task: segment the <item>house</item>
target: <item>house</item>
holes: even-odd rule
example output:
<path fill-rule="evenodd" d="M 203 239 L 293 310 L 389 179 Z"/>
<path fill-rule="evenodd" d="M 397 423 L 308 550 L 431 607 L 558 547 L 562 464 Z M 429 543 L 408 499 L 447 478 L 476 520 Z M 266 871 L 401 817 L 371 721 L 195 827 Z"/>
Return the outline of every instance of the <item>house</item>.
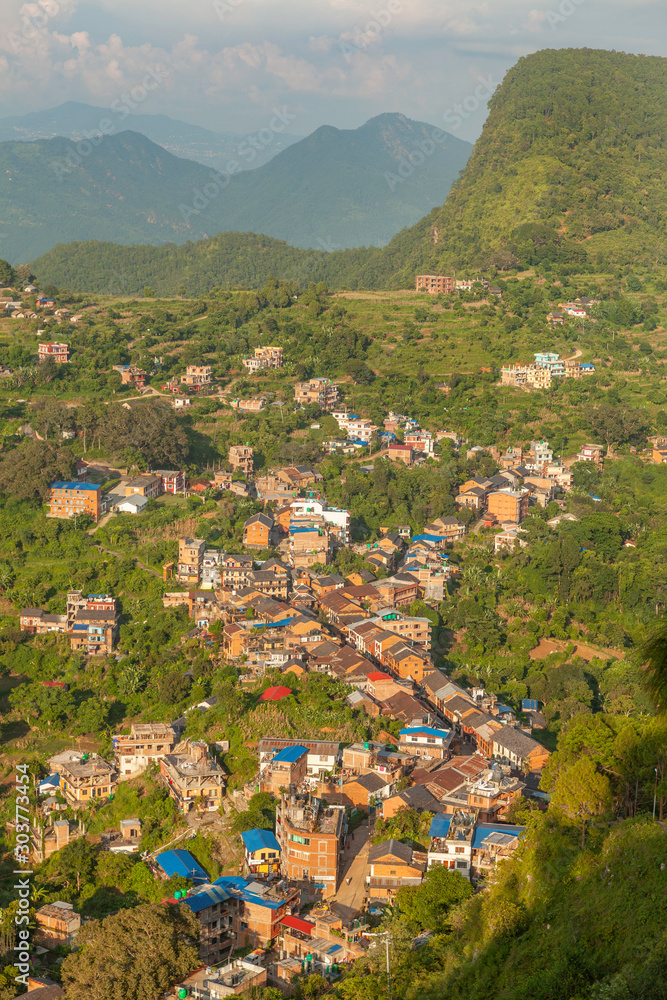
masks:
<path fill-rule="evenodd" d="M 117 761 L 121 779 L 134 776 L 144 771 L 149 765 L 173 750 L 177 741 L 177 737 L 172 726 L 164 723 L 131 723 L 130 734 L 115 734 L 112 738 L 113 748 Z"/>
<path fill-rule="evenodd" d="M 398 890 L 405 886 L 416 886 L 421 884 L 426 867 L 426 862 L 408 846 L 392 838 L 370 848 L 368 858 L 371 873 L 367 876 L 368 894 L 370 900 L 390 900 Z"/>
<path fill-rule="evenodd" d="M 399 749 L 406 753 L 418 756 L 422 756 L 447 760 L 450 755 L 449 749 L 453 731 L 426 726 L 402 728 L 399 733 L 400 740 Z"/>
<path fill-rule="evenodd" d="M 495 767 L 482 772 L 466 789 L 467 806 L 471 810 L 476 810 L 478 821 L 493 822 L 506 815 L 511 805 L 521 799 L 523 789 L 526 785 L 518 779 L 511 776 L 508 769 Z"/>
<path fill-rule="evenodd" d="M 507 726 L 492 735 L 492 758 L 521 770 L 530 771 L 541 771 L 551 755 L 547 749 L 520 730 Z"/>
<path fill-rule="evenodd" d="M 151 474 L 159 478 L 160 482 L 160 487 L 159 492 L 163 494 L 174 494 L 182 493 L 185 488 L 185 473 L 175 470 L 156 470 Z"/>
<path fill-rule="evenodd" d="M 603 446 L 589 443 L 583 446 L 582 447 L 577 455 L 577 461 L 595 463 L 601 471 L 603 464 Z"/>
<path fill-rule="evenodd" d="M 399 461 L 407 466 L 411 466 L 413 462 L 413 451 L 412 447 L 406 444 L 390 444 L 387 449 L 386 454 L 387 458 L 393 461 Z"/>
<path fill-rule="evenodd" d="M 65 343 L 49 342 L 47 343 L 39 343 L 38 348 L 38 359 L 41 362 L 51 359 L 57 363 L 69 363 L 69 345 Z"/>
<path fill-rule="evenodd" d="M 467 879 L 471 878 L 472 856 L 472 843 L 475 825 L 475 814 L 460 812 L 453 815 L 438 814 L 433 818 L 429 831 L 430 843 L 427 861 L 429 869 L 438 865 L 457 871 Z"/>
<path fill-rule="evenodd" d="M 113 370 L 119 373 L 123 384 L 128 385 L 132 385 L 138 389 L 144 388 L 146 377 L 146 371 L 137 367 L 136 365 L 131 364 L 129 365 L 117 365 L 113 366 Z"/>
<path fill-rule="evenodd" d="M 195 587 L 200 583 L 202 576 L 204 554 L 206 550 L 206 540 L 186 537 L 179 539 L 179 546 L 177 572 L 177 580 L 181 583 Z"/>
<path fill-rule="evenodd" d="M 328 378 L 318 377 L 306 382 L 296 382 L 295 387 L 295 403 L 302 405 L 315 405 L 324 411 L 330 411 L 339 401 L 339 387 Z"/>
<path fill-rule="evenodd" d="M 30 828 L 31 859 L 36 863 L 40 863 L 82 835 L 80 826 L 67 820 L 57 820 L 47 826 L 37 822 Z"/>
<path fill-rule="evenodd" d="M 280 871 L 280 846 L 274 834 L 270 831 L 255 828 L 241 834 L 245 852 L 244 857 L 246 867 L 254 875 L 269 875 Z"/>
<path fill-rule="evenodd" d="M 221 876 L 212 885 L 223 889 L 229 894 L 230 900 L 221 909 L 225 917 L 226 929 L 234 949 L 259 948 L 270 947 L 280 933 L 282 919 L 296 911 L 299 900 L 299 890 L 295 887 L 285 887 L 284 883 L 273 885 L 239 876 Z"/>
<path fill-rule="evenodd" d="M 267 346 L 254 348 L 254 356 L 250 357 L 244 357 L 242 361 L 243 366 L 250 372 L 266 368 L 277 368 L 282 367 L 283 361 L 283 348 L 275 346 Z"/>
<path fill-rule="evenodd" d="M 94 484 L 77 481 L 56 481 L 50 484 L 48 496 L 46 501 L 48 508 L 47 517 L 66 518 L 88 514 L 96 523 L 101 515 L 101 486 Z"/>
<path fill-rule="evenodd" d="M 435 450 L 435 441 L 430 431 L 422 430 L 416 430 L 414 431 L 406 432 L 404 438 L 404 444 L 412 448 L 414 452 L 417 452 L 428 455 L 432 455 Z"/>
<path fill-rule="evenodd" d="M 416 281 L 415 288 L 416 292 L 423 291 L 433 295 L 438 294 L 452 294 L 455 287 L 455 280 L 453 276 L 430 275 L 417 275 L 415 281 Z"/>
<path fill-rule="evenodd" d="M 436 798 L 424 785 L 419 784 L 407 788 L 402 791 L 388 796 L 382 803 L 382 819 L 394 818 L 402 809 L 415 810 L 420 813 L 425 812 L 431 812 L 436 813 L 442 811 L 442 807 Z"/>
<path fill-rule="evenodd" d="M 508 527 L 494 536 L 494 551 L 496 554 L 500 552 L 504 549 L 513 549 L 518 542 L 519 547 L 524 548 L 528 547 L 528 542 L 525 536 L 525 531 L 517 527 Z"/>
<path fill-rule="evenodd" d="M 337 892 L 342 858 L 342 850 L 347 830 L 347 821 L 345 807 L 337 804 L 324 805 L 323 799 L 312 797 L 307 793 L 282 794 L 276 813 L 276 836 L 281 846 L 283 874 L 290 880 L 301 882 L 305 888 L 310 887 L 327 899 Z"/>
<path fill-rule="evenodd" d="M 321 519 L 329 525 L 335 538 L 343 545 L 348 545 L 350 534 L 351 512 L 345 509 L 333 507 L 319 498 L 310 498 L 293 500 L 290 505 L 291 517 L 296 519 L 312 515 Z"/>
<path fill-rule="evenodd" d="M 324 773 L 332 773 L 338 762 L 340 751 L 340 746 L 337 742 L 313 740 L 298 740 L 279 737 L 264 737 L 260 740 L 258 749 L 260 761 L 260 766 L 273 757 L 275 753 L 287 747 L 299 745 L 307 749 L 307 775 L 319 777 Z"/>
<path fill-rule="evenodd" d="M 340 788 L 341 799 L 345 804 L 354 808 L 360 808 L 367 810 L 374 807 L 380 803 L 382 799 L 386 798 L 394 787 L 394 783 L 387 780 L 376 772 L 371 772 L 344 782 Z"/>
<path fill-rule="evenodd" d="M 487 508 L 489 513 L 494 515 L 501 522 L 510 521 L 518 525 L 527 516 L 529 503 L 529 493 L 508 488 L 499 490 L 488 495 L 487 502 Z"/>
<path fill-rule="evenodd" d="M 116 768 L 95 753 L 87 753 L 71 750 L 57 755 L 49 761 L 52 771 L 60 775 L 60 788 L 68 804 L 75 809 L 84 806 L 97 799 L 109 799 L 116 793 L 118 776 Z"/>
<path fill-rule="evenodd" d="M 235 995 L 261 995 L 267 984 L 267 967 L 257 963 L 261 960 L 252 955 L 230 961 L 218 968 L 203 967 L 182 980 L 171 992 L 164 994 L 165 1000 L 174 1000 L 181 995 L 179 991 L 187 991 L 186 996 L 194 997 L 198 1000 L 218 1000 Z M 224 935 L 219 940 L 226 942 L 222 947 L 226 953 L 221 957 L 225 958 L 233 944 L 227 944 L 231 939 Z"/>
<path fill-rule="evenodd" d="M 73 903 L 60 901 L 44 905 L 35 911 L 35 944 L 48 949 L 53 949 L 60 946 L 74 948 L 77 935 L 81 925 L 81 915 L 73 910 Z"/>
<path fill-rule="evenodd" d="M 248 446 L 237 445 L 229 447 L 228 460 L 233 472 L 239 471 L 243 472 L 246 476 L 251 476 L 253 471 L 253 449 Z"/>
<path fill-rule="evenodd" d="M 481 878 L 497 867 L 499 861 L 511 857 L 518 846 L 521 838 L 525 831 L 525 827 L 502 824 L 484 823 L 478 822 L 473 833 L 471 859 L 471 873 L 473 877 Z"/>
<path fill-rule="evenodd" d="M 188 365 L 186 368 L 186 374 L 180 376 L 180 381 L 181 385 L 186 385 L 194 392 L 198 392 L 212 384 L 212 368 L 207 365 Z"/>
<path fill-rule="evenodd" d="M 307 770 L 307 748 L 297 744 L 279 751 L 261 767 L 259 777 L 259 787 L 261 792 L 268 792 L 277 797 L 281 791 L 288 789 L 290 785 L 299 786 L 305 781 Z"/>
<path fill-rule="evenodd" d="M 202 740 L 184 744 L 183 748 L 159 758 L 160 773 L 170 795 L 175 799 L 179 812 L 185 814 L 195 808 L 199 811 L 214 811 L 220 807 L 226 780 L 224 771 L 209 753 L 207 745 Z"/>
<path fill-rule="evenodd" d="M 179 904 L 183 904 L 189 908 L 199 923 L 199 960 L 208 967 L 218 963 L 234 949 L 234 937 L 232 932 L 231 893 L 223 886 L 211 884 L 207 880 L 205 884 L 201 884 L 185 893 L 179 892 L 164 902 Z"/>
<path fill-rule="evenodd" d="M 245 522 L 243 528 L 243 543 L 247 548 L 268 549 L 272 543 L 274 534 L 274 524 L 273 517 L 262 513 L 258 513 L 248 518 Z"/>

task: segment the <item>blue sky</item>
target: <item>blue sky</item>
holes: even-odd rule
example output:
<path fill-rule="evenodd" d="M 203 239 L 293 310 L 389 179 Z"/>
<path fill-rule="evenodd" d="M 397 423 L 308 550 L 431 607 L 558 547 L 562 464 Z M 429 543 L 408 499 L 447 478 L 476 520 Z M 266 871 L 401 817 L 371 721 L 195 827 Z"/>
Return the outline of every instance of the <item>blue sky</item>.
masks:
<path fill-rule="evenodd" d="M 488 96 L 519 57 L 543 48 L 588 47 L 667 56 L 667 7 L 662 0 L 496 0 L 478 3 L 468 0 L 246 0 L 42 0 L 32 3 L 4 0 L 0 34 L 0 116 L 52 107 L 69 99 L 107 107 L 134 91 L 137 112 L 162 113 L 220 131 L 247 133 L 263 127 L 277 108 L 287 109 L 292 133 L 304 135 L 325 123 L 344 128 L 356 127 L 374 115 L 391 110 L 441 126 L 471 141 L 481 132 Z M 154 87 L 144 88 L 142 82 L 152 70 Z M 465 101 L 463 116 L 455 108 Z"/>

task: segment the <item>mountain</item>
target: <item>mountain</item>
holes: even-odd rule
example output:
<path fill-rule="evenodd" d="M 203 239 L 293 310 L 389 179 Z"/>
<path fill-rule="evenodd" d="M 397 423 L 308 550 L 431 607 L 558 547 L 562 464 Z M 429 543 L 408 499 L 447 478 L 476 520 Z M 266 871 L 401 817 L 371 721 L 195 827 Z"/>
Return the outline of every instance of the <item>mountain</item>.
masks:
<path fill-rule="evenodd" d="M 659 263 L 667 259 L 667 110 L 663 98 L 667 88 L 667 59 L 587 49 L 542 51 L 518 61 L 490 101 L 489 117 L 460 180 L 454 183 L 445 203 L 394 236 L 385 249 L 357 249 L 320 256 L 248 234 L 228 233 L 181 249 L 174 247 L 157 250 L 80 244 L 75 247 L 60 246 L 34 264 L 35 273 L 46 280 L 80 290 L 102 290 L 110 260 L 117 271 L 129 274 L 135 290 L 149 284 L 167 295 L 180 287 L 180 274 L 187 274 L 187 290 L 200 294 L 213 285 L 239 284 L 250 286 L 272 274 L 287 278 L 297 270 L 303 281 L 325 280 L 333 287 L 404 287 L 412 285 L 415 273 L 450 273 L 453 267 L 473 273 L 488 266 L 507 267 L 515 263 L 572 272 Z M 293 155 L 296 145 L 280 156 Z"/>
<path fill-rule="evenodd" d="M 230 161 L 236 160 L 242 169 L 253 169 L 267 162 L 278 153 L 303 137 L 288 134 L 285 130 L 290 121 L 276 121 L 276 128 L 264 128 L 254 136 L 211 130 L 177 120 L 161 114 L 133 114 L 124 101 L 120 100 L 111 108 L 103 108 L 77 102 L 67 102 L 51 109 L 0 119 L 0 142 L 31 141 L 54 138 L 58 136 L 78 140 L 101 133 L 100 123 L 106 122 L 105 131 L 112 135 L 127 130 L 139 132 L 176 156 L 192 160 L 216 169 L 224 169 Z"/>
<path fill-rule="evenodd" d="M 476 268 L 492 262 L 500 266 L 546 264 L 581 270 L 635 262 L 648 263 L 666 259 L 667 247 L 667 110 L 663 96 L 667 90 L 667 59 L 588 49 L 545 50 L 520 60 L 509 72 L 489 103 L 489 116 L 460 182 L 455 185 L 444 205 L 419 222 L 411 234 L 411 260 L 415 268 L 433 268 L 445 273 L 454 266 Z"/>
<path fill-rule="evenodd" d="M 469 156 L 471 145 L 423 123 L 412 122 L 400 115 L 383 115 L 350 132 L 325 127 L 277 155 L 271 162 L 252 171 L 215 173 L 197 163 L 177 158 L 139 133 L 129 131 L 76 142 L 62 138 L 0 144 L 0 254 L 15 263 L 46 252 L 57 242 L 94 238 L 123 243 L 159 244 L 168 241 L 183 243 L 224 231 L 250 230 L 301 246 L 327 249 L 385 243 L 400 229 L 411 224 L 442 199 Z"/>

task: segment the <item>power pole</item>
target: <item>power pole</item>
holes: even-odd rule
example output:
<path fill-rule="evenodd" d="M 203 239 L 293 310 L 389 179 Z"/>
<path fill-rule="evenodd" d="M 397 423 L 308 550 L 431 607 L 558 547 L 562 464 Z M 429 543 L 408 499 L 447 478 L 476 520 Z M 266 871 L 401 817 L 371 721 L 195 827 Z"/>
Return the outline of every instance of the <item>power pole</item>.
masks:
<path fill-rule="evenodd" d="M 388 1000 L 391 1000 L 391 977 L 390 968 L 389 945 L 390 932 L 389 931 L 374 933 L 367 933 L 366 936 L 371 937 L 384 937 L 385 941 L 386 955 L 386 966 L 387 988 L 387 994 Z"/>

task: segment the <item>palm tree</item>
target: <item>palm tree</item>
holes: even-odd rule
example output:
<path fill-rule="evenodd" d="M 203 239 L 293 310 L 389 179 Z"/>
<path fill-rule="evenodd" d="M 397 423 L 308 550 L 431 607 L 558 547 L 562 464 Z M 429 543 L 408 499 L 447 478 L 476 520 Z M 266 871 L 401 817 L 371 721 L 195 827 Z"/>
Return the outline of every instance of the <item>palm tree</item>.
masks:
<path fill-rule="evenodd" d="M 659 713 L 667 713 L 667 618 L 663 618 L 660 623 L 642 646 L 641 655 L 645 665 L 645 686 L 652 697 Z"/>

